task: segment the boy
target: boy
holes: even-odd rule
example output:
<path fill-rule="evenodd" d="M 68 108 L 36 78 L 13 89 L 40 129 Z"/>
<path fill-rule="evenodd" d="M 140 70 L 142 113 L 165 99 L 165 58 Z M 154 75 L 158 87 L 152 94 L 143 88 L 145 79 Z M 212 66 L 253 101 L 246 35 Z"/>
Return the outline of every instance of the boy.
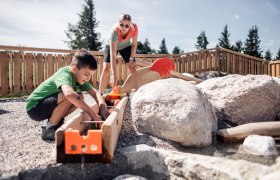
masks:
<path fill-rule="evenodd" d="M 100 113 L 105 119 L 109 116 L 109 112 L 107 110 L 105 102 L 101 96 L 88 82 L 94 73 L 97 68 L 97 61 L 88 51 L 84 50 L 80 50 L 75 53 L 70 66 L 62 67 L 54 74 L 45 81 L 38 86 L 28 98 L 26 106 L 27 113 L 32 120 L 39 121 L 48 119 L 46 126 L 42 128 L 42 140 L 55 140 L 55 132 L 64 122 L 64 117 L 71 113 L 76 109 L 79 108 L 83 110 L 88 113 L 91 118 L 95 121 L 100 121 L 99 116 L 84 102 L 82 93 L 76 93 L 77 90 L 83 91 L 87 91 L 95 100 L 99 105 Z"/>

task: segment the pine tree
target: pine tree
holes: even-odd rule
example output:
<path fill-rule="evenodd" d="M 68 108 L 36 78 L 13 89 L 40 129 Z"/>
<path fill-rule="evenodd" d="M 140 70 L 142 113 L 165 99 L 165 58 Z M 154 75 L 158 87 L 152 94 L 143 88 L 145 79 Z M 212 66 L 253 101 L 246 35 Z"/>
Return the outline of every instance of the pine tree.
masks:
<path fill-rule="evenodd" d="M 165 43 L 165 38 L 163 38 L 163 41 L 162 39 L 161 44 L 158 51 L 158 54 L 168 54 L 168 50 Z"/>
<path fill-rule="evenodd" d="M 272 60 L 272 54 L 269 48 L 265 53 L 265 55 L 264 59 L 270 61 Z"/>
<path fill-rule="evenodd" d="M 258 34 L 258 28 L 257 26 L 253 26 L 249 31 L 248 36 L 244 44 L 244 53 L 248 55 L 254 56 L 260 58 L 262 58 L 262 52 L 260 46 L 260 42 Z"/>
<path fill-rule="evenodd" d="M 177 46 L 175 46 L 172 52 L 172 54 L 179 54 L 180 52 L 180 48 Z"/>
<path fill-rule="evenodd" d="M 225 25 L 224 30 L 225 31 L 221 32 L 221 37 L 217 40 L 219 40 L 219 47 L 222 47 L 223 48 L 232 50 L 233 48 L 231 44 L 229 39 L 230 33 L 228 31 L 228 27 L 229 26 Z"/>
<path fill-rule="evenodd" d="M 148 39 L 149 38 L 146 38 L 143 45 L 144 45 L 144 50 L 145 54 L 151 54 L 152 52 L 152 48 L 150 47 L 150 43 Z"/>
<path fill-rule="evenodd" d="M 90 50 L 100 50 L 101 48 L 102 43 L 99 41 L 100 37 L 100 33 L 96 33 L 96 27 L 97 29 L 99 23 L 96 19 L 95 14 L 95 8 L 94 4 L 92 0 L 85 0 L 83 6 L 82 12 L 79 14 L 79 20 L 76 25 L 74 25 L 70 23 L 68 25 L 68 30 L 65 31 L 67 37 L 68 37 L 69 41 L 65 41 L 71 49 L 82 49 L 82 48 Z"/>
<path fill-rule="evenodd" d="M 280 60 L 280 47 L 275 58 L 275 60 Z"/>
<path fill-rule="evenodd" d="M 203 30 L 197 38 L 197 44 L 195 44 L 195 47 L 199 50 L 206 49 L 208 44 L 209 44 L 208 40 L 207 39 L 205 31 L 204 32 Z"/>
<path fill-rule="evenodd" d="M 150 43 L 148 39 L 146 38 L 144 43 L 143 43 L 140 41 L 138 41 L 137 52 L 139 54 L 150 54 L 154 53 L 155 49 L 154 51 L 150 46 Z"/>
<path fill-rule="evenodd" d="M 236 51 L 237 52 L 242 53 L 243 49 L 242 45 L 243 45 L 242 41 L 240 40 L 239 40 L 234 43 L 236 44 L 232 46 L 232 50 Z"/>
<path fill-rule="evenodd" d="M 174 54 L 178 54 L 183 53 L 185 52 L 181 49 L 180 48 L 179 46 L 175 46 L 172 52 Z"/>
<path fill-rule="evenodd" d="M 138 41 L 137 44 L 137 51 L 136 49 L 137 54 L 144 54 L 144 46 L 142 42 L 140 41 Z"/>

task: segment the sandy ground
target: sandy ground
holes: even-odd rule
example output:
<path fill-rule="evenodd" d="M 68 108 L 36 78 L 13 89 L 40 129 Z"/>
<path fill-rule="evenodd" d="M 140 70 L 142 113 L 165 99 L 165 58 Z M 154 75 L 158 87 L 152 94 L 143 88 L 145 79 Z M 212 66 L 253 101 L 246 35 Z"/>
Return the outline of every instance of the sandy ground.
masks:
<path fill-rule="evenodd" d="M 24 107 L 26 98 L 14 98 L 12 99 L 0 99 L 0 120 L 1 124 L 0 129 L 0 179 L 12 176 L 17 176 L 20 172 L 32 169 L 43 168 L 50 166 L 56 166 L 55 153 L 55 142 L 46 142 L 41 140 L 41 126 L 45 124 L 45 121 L 39 122 L 32 121 L 27 115 Z M 128 102 L 126 110 L 125 109 L 123 128 L 117 148 L 125 147 L 138 144 L 146 144 L 154 147 L 159 148 L 205 155 L 211 156 L 222 157 L 232 159 L 241 159 L 267 165 L 272 165 L 278 156 L 267 157 L 248 155 L 243 151 L 241 143 L 236 143 L 228 144 L 214 141 L 214 143 L 210 146 L 202 148 L 187 148 L 180 145 L 179 144 L 136 132 L 135 128 L 132 122 L 130 108 L 130 102 Z M 65 119 L 68 120 L 78 112 L 76 111 Z M 280 143 L 277 141 L 278 151 L 280 153 Z M 90 99 L 86 94 L 86 98 L 90 103 Z"/>

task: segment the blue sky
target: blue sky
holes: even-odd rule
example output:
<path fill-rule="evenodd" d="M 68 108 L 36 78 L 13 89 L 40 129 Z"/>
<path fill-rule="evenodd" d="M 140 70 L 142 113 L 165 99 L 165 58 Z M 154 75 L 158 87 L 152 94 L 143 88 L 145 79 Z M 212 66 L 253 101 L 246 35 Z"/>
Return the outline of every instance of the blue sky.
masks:
<path fill-rule="evenodd" d="M 246 41 L 249 29 L 256 24 L 259 29 L 259 35 L 261 42 L 261 49 L 264 51 L 270 49 L 274 57 L 280 47 L 280 1 L 276 0 L 171 0 L 95 0 L 96 17 L 99 22 L 99 26 L 96 30 L 101 33 L 101 38 L 105 43 L 108 38 L 110 29 L 113 24 L 118 21 L 119 15 L 124 12 L 131 14 L 133 21 L 139 26 L 139 40 L 143 42 L 147 37 L 150 41 L 152 48 L 158 50 L 161 40 L 165 37 L 167 47 L 169 52 L 173 51 L 174 46 L 178 46 L 186 52 L 194 51 L 197 38 L 201 31 L 205 30 L 209 43 L 208 48 L 214 48 L 216 45 L 226 23 L 231 34 L 230 41 L 233 43 L 238 40 Z M 62 41 L 67 39 L 64 32 L 67 28 L 67 24 L 70 22 L 75 24 L 78 20 L 78 15 L 81 11 L 84 0 L 1 0 L 0 7 L 0 45 L 21 45 L 33 47 L 38 47 L 68 49 L 67 44 Z"/>

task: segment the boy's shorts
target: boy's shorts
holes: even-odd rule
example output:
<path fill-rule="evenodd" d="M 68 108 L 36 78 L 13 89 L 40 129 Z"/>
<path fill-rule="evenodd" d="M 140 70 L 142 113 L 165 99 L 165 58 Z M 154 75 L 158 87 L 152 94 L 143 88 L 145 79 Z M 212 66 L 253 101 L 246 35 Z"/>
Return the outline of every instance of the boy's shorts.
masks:
<path fill-rule="evenodd" d="M 128 63 L 129 61 L 130 55 L 131 57 L 131 51 L 132 47 L 131 45 L 121 50 L 118 50 L 117 53 L 119 52 L 123 59 L 125 63 Z M 110 63 L 110 47 L 108 44 L 105 48 L 104 55 L 104 62 Z"/>
<path fill-rule="evenodd" d="M 43 99 L 35 106 L 31 109 L 32 110 L 27 111 L 27 113 L 31 119 L 35 120 L 36 121 L 41 121 L 50 118 L 52 114 L 54 109 L 57 107 L 58 97 L 58 93 L 56 93 L 50 96 Z"/>

